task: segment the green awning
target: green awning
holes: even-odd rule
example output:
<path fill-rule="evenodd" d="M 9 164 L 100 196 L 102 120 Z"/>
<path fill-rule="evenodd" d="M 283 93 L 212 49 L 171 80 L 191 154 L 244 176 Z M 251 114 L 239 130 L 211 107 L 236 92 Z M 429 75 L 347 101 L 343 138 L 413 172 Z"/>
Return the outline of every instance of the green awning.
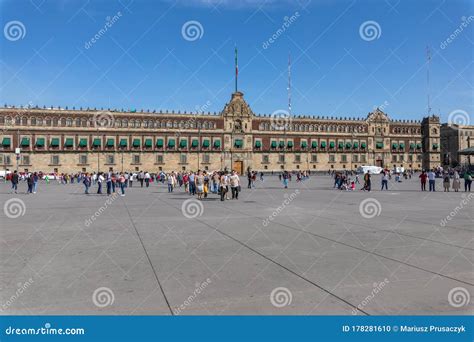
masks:
<path fill-rule="evenodd" d="M 346 148 L 349 149 L 352 147 L 352 143 L 350 142 L 346 142 Z"/>
<path fill-rule="evenodd" d="M 20 146 L 21 145 L 23 147 L 28 147 L 30 144 L 30 139 L 27 137 L 23 137 L 21 140 Z"/>
<path fill-rule="evenodd" d="M 277 146 L 277 142 L 276 141 L 272 141 L 271 144 L 271 148 L 276 148 Z"/>
<path fill-rule="evenodd" d="M 113 138 L 108 138 L 106 144 L 107 147 L 114 147 L 115 143 L 115 139 Z"/>
<path fill-rule="evenodd" d="M 432 145 L 433 149 L 436 149 L 434 150 L 438 149 L 438 145 L 439 144 L 435 143 Z"/>
<path fill-rule="evenodd" d="M 153 144 L 152 139 L 145 139 L 145 147 L 147 148 L 151 148 Z"/>
<path fill-rule="evenodd" d="M 133 139 L 132 145 L 135 149 L 136 148 L 140 147 L 141 143 L 140 144 L 140 139 Z"/>
<path fill-rule="evenodd" d="M 392 149 L 397 149 L 398 148 L 398 144 L 396 143 L 392 143 Z"/>
<path fill-rule="evenodd" d="M 343 142 L 339 142 L 338 144 L 338 148 L 341 149 L 343 149 L 344 145 L 344 143 Z"/>
<path fill-rule="evenodd" d="M 320 147 L 324 149 L 325 147 L 326 149 L 327 143 L 326 145 L 326 141 L 322 141 L 320 145 L 322 146 Z"/>
<path fill-rule="evenodd" d="M 318 146 L 318 142 L 316 141 L 312 141 L 311 144 L 311 148 L 316 149 Z"/>
<path fill-rule="evenodd" d="M 294 147 L 293 146 L 293 141 L 288 141 L 287 143 L 287 147 L 290 148 Z"/>
<path fill-rule="evenodd" d="M 422 144 L 420 143 L 419 143 L 416 145 L 417 149 L 421 149 L 422 148 Z"/>
<path fill-rule="evenodd" d="M 120 147 L 125 148 L 123 147 L 127 147 L 128 143 L 128 139 L 124 138 L 122 140 L 121 138 L 119 143 Z"/>
<path fill-rule="evenodd" d="M 5 147 L 9 147 L 11 144 L 11 138 L 9 137 L 4 137 L 2 141 L 2 145 Z"/>
<path fill-rule="evenodd" d="M 74 139 L 72 138 L 66 138 L 65 141 L 64 146 L 67 147 L 73 147 L 74 145 Z"/>
<path fill-rule="evenodd" d="M 243 145 L 243 141 L 240 139 L 236 139 L 234 143 L 234 146 L 238 148 L 241 148 Z"/>
<path fill-rule="evenodd" d="M 376 142 L 376 148 L 380 149 L 383 148 L 383 142 Z"/>
<path fill-rule="evenodd" d="M 99 138 L 94 138 L 93 143 L 93 147 L 100 147 L 101 145 L 101 139 Z"/>
<path fill-rule="evenodd" d="M 37 138 L 36 142 L 36 146 L 39 147 L 44 147 L 45 143 L 45 138 Z"/>
<path fill-rule="evenodd" d="M 81 138 L 79 141 L 79 147 L 86 147 L 87 145 L 87 139 L 85 138 Z"/>
<path fill-rule="evenodd" d="M 179 143 L 180 148 L 184 148 L 187 147 L 187 140 L 180 140 L 180 145 Z"/>
<path fill-rule="evenodd" d="M 261 148 L 262 144 L 263 143 L 259 140 L 255 141 L 255 147 L 257 148 Z"/>
<path fill-rule="evenodd" d="M 356 149 L 359 147 L 359 143 L 358 142 L 354 142 L 353 144 L 353 148 Z"/>
<path fill-rule="evenodd" d="M 414 150 L 416 145 L 414 143 L 410 143 L 409 147 L 410 145 L 410 150 Z"/>
<path fill-rule="evenodd" d="M 330 148 L 334 148 L 335 146 L 335 142 L 333 142 L 331 141 L 329 145 Z"/>
<path fill-rule="evenodd" d="M 164 140 L 162 139 L 157 139 L 156 143 L 156 147 L 161 148 L 162 148 L 164 144 Z"/>
<path fill-rule="evenodd" d="M 307 148 L 307 141 L 301 141 L 301 147 L 303 148 Z"/>
<path fill-rule="evenodd" d="M 199 146 L 199 141 L 197 139 L 193 139 L 191 145 L 191 147 L 195 148 Z"/>
<path fill-rule="evenodd" d="M 215 148 L 219 148 L 221 145 L 221 141 L 219 140 L 215 140 L 214 142 L 214 146 Z"/>
<path fill-rule="evenodd" d="M 210 145 L 210 140 L 206 139 L 204 139 L 202 145 L 204 148 L 208 148 Z"/>
<path fill-rule="evenodd" d="M 279 143 L 279 147 L 282 148 L 286 147 L 285 146 L 285 142 L 284 141 L 280 141 Z"/>
<path fill-rule="evenodd" d="M 50 146 L 53 147 L 58 147 L 60 145 L 59 140 L 59 138 L 52 138 L 51 141 Z"/>
<path fill-rule="evenodd" d="M 168 142 L 168 147 L 174 148 L 175 146 L 175 139 L 169 139 Z"/>
<path fill-rule="evenodd" d="M 405 146 L 405 144 L 404 143 L 400 143 L 399 148 L 401 149 L 399 150 L 404 150 Z"/>
<path fill-rule="evenodd" d="M 361 148 L 364 149 L 366 148 L 366 143 L 364 142 L 361 143 Z"/>

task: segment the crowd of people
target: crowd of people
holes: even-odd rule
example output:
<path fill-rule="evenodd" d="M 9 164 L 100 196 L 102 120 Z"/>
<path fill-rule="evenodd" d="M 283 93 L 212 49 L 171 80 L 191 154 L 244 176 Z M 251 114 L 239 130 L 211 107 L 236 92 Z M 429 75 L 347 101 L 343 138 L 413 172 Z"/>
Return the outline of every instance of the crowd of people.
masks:
<path fill-rule="evenodd" d="M 211 194 L 219 195 L 221 200 L 232 199 L 238 199 L 241 191 L 241 182 L 239 174 L 235 170 L 213 171 L 199 170 L 197 171 L 166 172 L 151 173 L 147 171 L 131 172 L 102 172 L 50 175 L 39 172 L 23 173 L 14 172 L 9 174 L 5 180 L 11 182 L 11 193 L 18 193 L 18 186 L 21 180 L 27 184 L 26 194 L 37 194 L 38 184 L 42 178 L 47 185 L 54 178 L 59 184 L 84 184 L 84 194 L 89 194 L 92 187 L 97 186 L 97 193 L 110 195 L 119 191 L 121 196 L 125 196 L 125 190 L 134 186 L 142 187 L 149 187 L 152 182 L 166 184 L 169 194 L 179 188 L 200 200 Z M 437 179 L 441 178 L 444 191 L 448 193 L 451 189 L 457 192 L 461 189 L 462 182 L 464 182 L 464 192 L 470 192 L 474 173 L 468 169 L 447 169 L 437 168 L 432 170 L 422 171 L 418 177 L 420 181 L 421 191 L 428 191 L 435 192 Z M 334 188 L 346 191 L 355 191 L 358 184 L 361 190 L 370 192 L 372 188 L 372 179 L 373 175 L 370 171 L 364 174 L 360 174 L 353 171 L 331 171 L 327 172 L 334 178 Z M 392 179 L 396 183 L 411 179 L 416 173 L 412 170 L 406 170 L 402 172 L 396 172 L 389 170 L 382 170 L 380 177 L 380 191 L 389 190 L 389 183 Z M 300 171 L 292 172 L 284 170 L 277 175 L 285 190 L 294 176 L 297 182 L 301 182 L 309 178 L 310 171 Z M 258 176 L 260 181 L 264 182 L 264 173 L 248 169 L 247 174 L 247 188 L 254 189 Z"/>

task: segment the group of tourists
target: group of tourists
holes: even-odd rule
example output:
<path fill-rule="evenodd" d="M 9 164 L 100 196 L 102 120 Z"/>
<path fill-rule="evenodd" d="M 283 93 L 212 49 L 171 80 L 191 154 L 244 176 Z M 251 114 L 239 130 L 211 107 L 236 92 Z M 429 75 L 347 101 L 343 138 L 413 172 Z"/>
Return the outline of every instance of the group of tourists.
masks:
<path fill-rule="evenodd" d="M 449 192 L 451 187 L 456 193 L 460 190 L 461 186 L 461 177 L 458 171 L 454 170 L 452 173 L 445 171 L 442 175 L 444 192 Z M 431 170 L 427 172 L 423 171 L 419 176 L 421 184 L 421 191 L 426 191 L 426 184 L 428 179 L 429 189 L 430 192 L 436 192 L 436 181 L 437 175 L 436 170 Z M 464 189 L 465 192 L 470 192 L 473 178 L 473 174 L 468 170 L 463 171 Z"/>

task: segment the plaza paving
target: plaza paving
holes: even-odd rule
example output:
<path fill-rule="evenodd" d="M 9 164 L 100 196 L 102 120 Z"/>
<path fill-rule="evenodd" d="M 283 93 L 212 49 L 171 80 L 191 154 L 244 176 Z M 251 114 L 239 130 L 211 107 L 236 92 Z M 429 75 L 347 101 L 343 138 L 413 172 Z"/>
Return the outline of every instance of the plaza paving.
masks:
<path fill-rule="evenodd" d="M 290 189 L 283 189 L 276 177 L 268 177 L 250 190 L 244 185 L 239 200 L 222 202 L 213 194 L 200 205 L 193 201 L 184 203 L 190 196 L 179 190 L 169 195 L 164 185 L 127 189 L 126 197 L 112 197 L 106 205 L 107 195 L 84 195 L 82 185 L 40 184 L 38 194 L 24 195 L 25 184 L 21 184 L 22 194 L 9 194 L 9 184 L 0 184 L 0 221 L 0 308 L 3 314 L 51 314 L 158 315 L 183 314 L 225 315 L 236 314 L 321 315 L 472 314 L 474 287 L 473 257 L 474 197 L 466 197 L 465 193 L 419 192 L 418 178 L 396 184 L 390 183 L 390 191 L 379 192 L 379 178 L 374 178 L 374 192 L 345 192 L 332 189 L 332 178 L 318 175 L 302 183 L 290 182 Z M 92 215 L 97 217 L 95 221 L 87 221 Z M 453 212 L 451 220 L 442 221 Z"/>

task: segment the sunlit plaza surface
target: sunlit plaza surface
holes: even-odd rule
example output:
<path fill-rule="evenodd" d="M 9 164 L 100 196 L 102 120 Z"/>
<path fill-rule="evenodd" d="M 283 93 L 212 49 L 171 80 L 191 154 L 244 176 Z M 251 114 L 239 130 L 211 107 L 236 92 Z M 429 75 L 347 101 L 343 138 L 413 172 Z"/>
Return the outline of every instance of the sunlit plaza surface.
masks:
<path fill-rule="evenodd" d="M 470 298 L 474 288 L 473 257 L 474 193 L 443 193 L 441 179 L 437 180 L 437 193 L 420 192 L 418 177 L 398 183 L 389 182 L 389 191 L 380 192 L 378 175 L 373 178 L 373 192 L 356 192 L 333 190 L 333 180 L 327 175 L 315 175 L 301 183 L 291 181 L 288 189 L 284 189 L 276 176 L 266 176 L 264 182 L 257 181 L 255 189 L 247 189 L 245 177 L 239 199 L 222 202 L 214 193 L 200 203 L 180 189 L 168 194 L 166 185 L 153 183 L 147 188 L 127 188 L 125 197 L 97 195 L 95 186 L 87 197 L 81 184 L 39 183 L 38 194 L 26 195 L 24 182 L 20 184 L 21 193 L 9 195 L 9 183 L 0 185 L 1 212 L 0 245 L 0 293 L 2 314 L 191 315 L 243 315 L 252 314 L 275 315 L 410 315 L 473 314 Z"/>

